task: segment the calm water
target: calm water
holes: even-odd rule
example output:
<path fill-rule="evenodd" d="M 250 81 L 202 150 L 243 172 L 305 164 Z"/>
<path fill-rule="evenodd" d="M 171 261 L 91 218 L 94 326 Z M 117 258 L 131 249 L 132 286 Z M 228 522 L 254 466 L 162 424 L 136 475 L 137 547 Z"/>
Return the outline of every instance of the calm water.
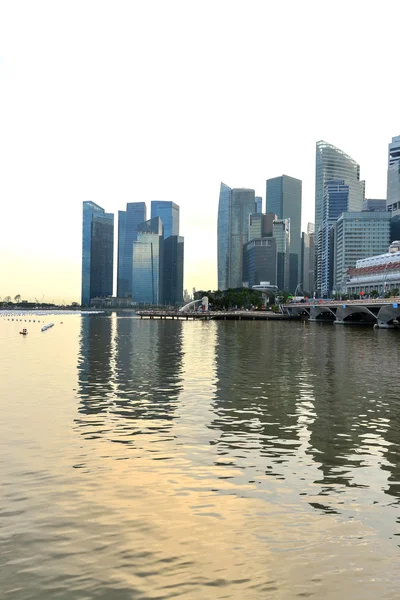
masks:
<path fill-rule="evenodd" d="M 42 334 L 38 323 L 27 324 L 29 335 L 25 338 L 17 334 L 23 325 L 0 319 L 1 360 L 0 367 L 0 597 L 8 599 L 219 599 L 285 599 L 308 597 L 331 599 L 396 599 L 400 597 L 400 439 L 399 332 L 302 323 L 272 322 L 185 322 L 145 321 L 114 316 L 54 316 L 55 327 Z"/>

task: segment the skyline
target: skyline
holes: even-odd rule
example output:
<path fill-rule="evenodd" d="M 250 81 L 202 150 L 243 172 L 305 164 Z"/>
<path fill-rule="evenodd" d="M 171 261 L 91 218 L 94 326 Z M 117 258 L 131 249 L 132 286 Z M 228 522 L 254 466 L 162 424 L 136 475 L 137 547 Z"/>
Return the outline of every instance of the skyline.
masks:
<path fill-rule="evenodd" d="M 46 2 L 10 4 L 0 8 L 0 158 L 3 167 L 0 182 L 2 209 L 0 244 L 0 296 L 44 297 L 44 301 L 79 301 L 81 280 L 81 202 L 90 200 L 116 215 L 130 202 L 145 202 L 149 210 L 152 199 L 171 201 L 181 206 L 181 233 L 185 238 L 185 289 L 217 289 L 217 215 L 220 183 L 253 189 L 265 201 L 265 180 L 285 174 L 303 181 L 302 232 L 314 218 L 315 192 L 315 143 L 322 139 L 344 151 L 359 163 L 368 198 L 386 198 L 388 143 L 400 133 L 400 122 L 390 108 L 393 73 L 384 40 L 395 36 L 397 18 L 387 19 L 388 10 L 393 17 L 400 10 L 395 2 L 388 2 L 379 10 L 354 1 L 351 6 L 339 1 L 334 14 L 314 1 L 302 6 L 290 1 L 284 7 L 222 2 L 190 6 L 182 2 L 150 2 L 146 7 L 122 2 L 110 10 L 105 2 L 62 5 Z M 347 9 L 344 23 L 340 7 Z M 328 44 L 320 46 L 321 33 Z M 227 94 L 233 83 L 236 94 Z M 340 45 L 334 43 L 340 30 Z"/>

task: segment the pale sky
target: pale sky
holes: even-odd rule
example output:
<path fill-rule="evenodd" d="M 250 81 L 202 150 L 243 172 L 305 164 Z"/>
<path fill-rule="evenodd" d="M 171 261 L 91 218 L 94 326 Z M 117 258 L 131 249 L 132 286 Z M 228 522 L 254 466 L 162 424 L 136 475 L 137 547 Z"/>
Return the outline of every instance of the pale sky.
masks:
<path fill-rule="evenodd" d="M 386 198 L 387 146 L 393 136 L 400 135 L 398 100 L 400 90 L 397 56 L 400 16 L 400 1 L 336 0 L 246 0 L 76 1 L 0 0 L 0 298 L 8 295 L 50 301 L 80 301 L 82 200 L 92 200 L 114 214 L 117 233 L 117 211 L 132 201 L 146 201 L 149 212 L 151 199 L 172 200 L 181 206 L 181 232 L 185 239 L 185 289 L 215 289 L 217 285 L 216 239 L 219 186 L 221 181 L 232 187 L 251 187 L 265 200 L 265 179 L 286 173 L 303 181 L 303 230 L 314 218 L 315 144 L 320 138 L 339 147 L 359 162 L 368 198 Z"/>

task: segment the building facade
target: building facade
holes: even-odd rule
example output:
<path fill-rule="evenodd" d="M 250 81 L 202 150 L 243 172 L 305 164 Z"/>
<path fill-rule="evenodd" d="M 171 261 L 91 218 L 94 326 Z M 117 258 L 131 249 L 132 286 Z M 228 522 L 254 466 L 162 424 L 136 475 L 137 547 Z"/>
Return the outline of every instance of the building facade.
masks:
<path fill-rule="evenodd" d="M 169 236 L 164 242 L 164 251 L 163 288 L 164 304 L 174 306 L 182 304 L 183 300 L 183 285 L 184 263 L 184 238 L 181 236 Z"/>
<path fill-rule="evenodd" d="M 347 211 L 362 211 L 365 194 L 365 182 L 360 180 L 360 167 L 351 157 L 338 148 L 324 141 L 318 141 L 316 145 L 316 170 L 315 193 L 315 220 L 316 250 L 316 290 L 321 295 L 322 279 L 322 275 L 323 269 L 326 274 L 329 270 L 326 265 L 323 267 L 322 260 L 323 249 L 321 246 L 326 238 L 323 233 L 325 224 L 326 214 L 324 210 L 324 196 L 326 183 L 332 180 L 342 180 L 349 188 Z"/>
<path fill-rule="evenodd" d="M 164 228 L 164 239 L 165 239 L 171 236 L 179 236 L 179 224 L 180 210 L 178 205 L 170 201 L 151 201 L 151 219 L 158 217 L 160 218 Z"/>
<path fill-rule="evenodd" d="M 255 196 L 255 212 L 258 213 L 262 213 L 262 197 L 258 196 Z"/>
<path fill-rule="evenodd" d="M 117 275 L 117 297 L 127 297 L 131 295 L 132 291 L 132 273 L 133 245 L 137 238 L 138 226 L 142 223 L 146 221 L 146 204 L 143 202 L 126 203 L 126 211 L 118 211 L 118 252 Z"/>
<path fill-rule="evenodd" d="M 289 219 L 278 219 L 273 221 L 273 236 L 276 240 L 277 262 L 277 286 L 279 291 L 289 291 L 289 279 L 290 257 L 290 223 Z"/>
<path fill-rule="evenodd" d="M 302 292 L 310 297 L 314 294 L 314 276 L 315 250 L 313 224 L 308 223 L 307 232 L 302 232 L 302 251 L 301 260 L 302 282 Z M 312 225 L 312 228 L 309 226 Z"/>
<path fill-rule="evenodd" d="M 386 199 L 365 199 L 363 203 L 362 210 L 365 211 L 386 211 Z"/>
<path fill-rule="evenodd" d="M 258 285 L 262 282 L 268 282 L 272 285 L 276 285 L 277 279 L 277 246 L 275 237 L 266 238 L 253 239 L 245 244 L 243 248 L 243 281 L 247 287 L 251 288 L 255 285 Z"/>
<path fill-rule="evenodd" d="M 392 212 L 393 216 L 400 215 L 400 136 L 392 137 L 392 142 L 389 144 L 388 155 L 387 191 L 387 210 Z"/>
<path fill-rule="evenodd" d="M 82 277 L 81 300 L 82 305 L 89 306 L 92 298 L 98 297 L 111 296 L 113 292 L 113 261 L 114 239 L 114 213 L 105 213 L 105 210 L 93 202 L 84 200 L 83 205 L 82 238 Z"/>
<path fill-rule="evenodd" d="M 302 200 L 302 181 L 286 175 L 281 176 L 267 180 L 266 185 L 266 213 L 276 213 L 279 219 L 290 219 L 290 270 L 288 288 L 293 293 L 300 282 L 301 284 L 301 222 Z"/>
<path fill-rule="evenodd" d="M 146 304 L 157 305 L 163 303 L 163 280 L 164 276 L 163 271 L 164 251 L 163 244 L 164 240 L 163 235 L 163 226 L 160 218 L 156 217 L 139 225 L 138 230 L 137 239 L 133 245 L 132 291 L 132 302 L 136 304 Z"/>
<path fill-rule="evenodd" d="M 255 211 L 255 194 L 254 190 L 243 188 L 230 188 L 221 182 L 219 201 L 217 234 L 218 252 L 218 289 L 223 290 L 230 288 L 238 288 L 242 286 L 243 279 L 243 245 L 248 242 L 249 230 L 249 216 Z"/>
<path fill-rule="evenodd" d="M 367 295 L 376 290 L 381 295 L 390 294 L 398 296 L 400 288 L 400 240 L 390 245 L 389 252 L 379 255 L 370 257 L 357 261 L 355 267 L 349 269 L 347 274 L 345 292 L 348 294 L 359 294 L 362 292 Z"/>
<path fill-rule="evenodd" d="M 391 213 L 387 211 L 385 212 L 364 212 L 346 212 L 342 213 L 334 227 L 334 276 L 333 291 L 339 292 L 344 288 L 347 273 L 349 268 L 354 268 L 359 260 L 376 255 L 380 254 L 386 250 L 390 243 L 391 239 Z"/>

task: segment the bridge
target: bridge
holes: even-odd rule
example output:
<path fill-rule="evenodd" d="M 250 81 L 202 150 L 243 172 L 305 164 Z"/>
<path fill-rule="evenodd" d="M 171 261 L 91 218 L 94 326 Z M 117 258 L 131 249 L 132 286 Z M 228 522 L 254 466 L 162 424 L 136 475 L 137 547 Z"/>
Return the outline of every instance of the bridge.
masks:
<path fill-rule="evenodd" d="M 335 324 L 368 324 L 376 326 L 380 328 L 397 328 L 400 324 L 400 298 L 389 298 L 391 299 L 337 301 L 319 300 L 311 300 L 306 302 L 285 304 L 281 306 L 284 313 L 292 317 L 299 316 L 308 316 L 309 321 L 313 322 L 329 321 Z"/>

